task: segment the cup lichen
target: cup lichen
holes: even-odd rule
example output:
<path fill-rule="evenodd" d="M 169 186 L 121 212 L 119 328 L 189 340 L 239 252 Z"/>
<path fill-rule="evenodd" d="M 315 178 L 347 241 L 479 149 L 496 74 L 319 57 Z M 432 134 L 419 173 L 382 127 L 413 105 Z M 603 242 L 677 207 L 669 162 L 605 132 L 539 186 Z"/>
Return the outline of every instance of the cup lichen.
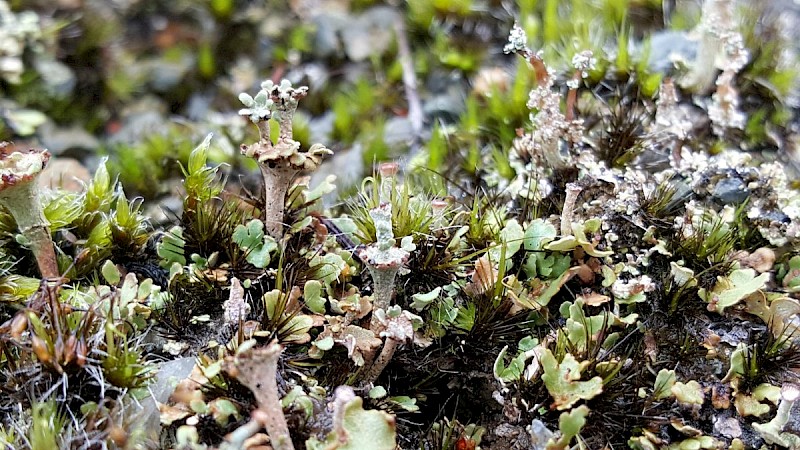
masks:
<path fill-rule="evenodd" d="M 45 278 L 55 278 L 59 276 L 57 262 L 48 222 L 45 217 L 41 205 L 38 187 L 36 180 L 50 159 L 50 153 L 46 150 L 30 149 L 26 152 L 16 151 L 13 145 L 7 142 L 0 142 L 0 202 L 11 214 L 14 218 L 25 244 L 29 246 L 35 257 L 41 275 Z"/>

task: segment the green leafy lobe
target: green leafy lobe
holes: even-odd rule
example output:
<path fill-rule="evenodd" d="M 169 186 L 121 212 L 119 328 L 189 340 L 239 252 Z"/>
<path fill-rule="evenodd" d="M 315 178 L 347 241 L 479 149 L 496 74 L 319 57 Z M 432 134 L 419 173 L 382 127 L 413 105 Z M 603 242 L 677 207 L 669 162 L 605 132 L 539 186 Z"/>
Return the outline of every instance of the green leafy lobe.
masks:
<path fill-rule="evenodd" d="M 548 348 L 542 357 L 542 364 L 544 372 L 542 378 L 548 391 L 554 400 L 553 405 L 559 410 L 570 409 L 574 404 L 583 399 L 587 400 L 593 398 L 602 392 L 602 378 L 596 376 L 586 381 L 580 381 L 582 371 L 589 365 L 588 361 L 579 362 L 568 352 L 560 364 Z"/>

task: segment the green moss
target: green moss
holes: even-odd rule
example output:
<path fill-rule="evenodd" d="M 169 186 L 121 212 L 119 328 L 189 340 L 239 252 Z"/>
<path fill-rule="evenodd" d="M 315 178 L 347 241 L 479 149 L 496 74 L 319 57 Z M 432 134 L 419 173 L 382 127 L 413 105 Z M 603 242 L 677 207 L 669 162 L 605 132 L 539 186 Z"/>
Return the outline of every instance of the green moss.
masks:
<path fill-rule="evenodd" d="M 37 450 L 51 448 L 58 448 L 61 441 L 61 436 L 67 423 L 67 418 L 63 412 L 58 411 L 57 403 L 53 400 L 35 403 L 32 407 L 32 418 L 30 428 L 28 429 L 27 438 L 30 448 Z"/>
<path fill-rule="evenodd" d="M 192 142 L 176 129 L 164 134 L 150 134 L 142 143 L 134 145 L 121 144 L 107 149 L 109 170 L 133 195 L 140 195 L 146 198 L 153 198 L 164 193 L 165 182 L 168 178 L 179 174 L 179 167 L 175 162 L 186 164 L 194 147 Z"/>

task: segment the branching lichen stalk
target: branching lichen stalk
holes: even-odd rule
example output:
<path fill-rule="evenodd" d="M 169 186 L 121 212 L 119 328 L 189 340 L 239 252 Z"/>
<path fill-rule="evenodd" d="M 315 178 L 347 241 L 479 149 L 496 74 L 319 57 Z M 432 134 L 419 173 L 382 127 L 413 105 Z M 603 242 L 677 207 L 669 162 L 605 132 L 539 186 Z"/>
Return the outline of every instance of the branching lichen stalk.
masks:
<path fill-rule="evenodd" d="M 394 288 L 394 280 L 399 270 L 408 259 L 409 253 L 400 248 L 396 247 L 392 227 L 391 211 L 392 207 L 390 203 L 384 203 L 370 211 L 376 230 L 376 242 L 361 251 L 359 255 L 369 270 L 374 282 L 373 308 L 386 310 L 390 304 Z"/>
<path fill-rule="evenodd" d="M 220 446 L 220 450 L 237 450 L 243 448 L 245 441 L 253 436 L 263 428 L 265 424 L 259 420 L 251 419 L 251 420 L 230 433 L 226 437 L 226 442 L 223 442 Z M 257 410 L 252 413 L 255 414 Z"/>
<path fill-rule="evenodd" d="M 293 87 L 289 80 L 284 80 L 277 86 L 270 79 L 261 84 L 262 88 L 254 98 L 243 92 L 238 98 L 247 107 L 240 110 L 239 114 L 247 117 L 258 126 L 260 137 L 259 141 L 250 145 L 242 145 L 241 153 L 258 161 L 264 180 L 264 197 L 265 201 L 264 214 L 265 229 L 270 236 L 276 239 L 282 239 L 284 230 L 285 197 L 295 178 L 302 171 L 313 171 L 318 167 L 324 155 L 333 153 L 322 144 L 315 144 L 306 151 L 301 151 L 299 142 L 293 140 L 292 122 L 299 100 L 307 94 L 307 87 Z M 273 145 L 269 123 L 273 119 L 279 123 L 279 137 Z"/>

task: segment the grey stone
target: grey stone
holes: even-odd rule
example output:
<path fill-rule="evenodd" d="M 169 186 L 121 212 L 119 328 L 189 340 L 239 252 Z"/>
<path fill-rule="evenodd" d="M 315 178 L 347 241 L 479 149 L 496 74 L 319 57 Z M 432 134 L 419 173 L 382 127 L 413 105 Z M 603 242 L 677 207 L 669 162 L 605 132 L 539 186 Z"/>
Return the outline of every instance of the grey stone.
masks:
<path fill-rule="evenodd" d="M 694 61 L 696 57 L 698 45 L 696 41 L 691 39 L 686 32 L 680 31 L 662 31 L 652 34 L 650 41 L 650 52 L 648 62 L 648 67 L 650 71 L 666 74 L 671 74 L 674 70 L 673 56 L 677 55 L 684 60 L 688 62 Z"/>
<path fill-rule="evenodd" d="M 338 55 L 342 50 L 351 61 L 359 62 L 368 59 L 371 55 L 384 53 L 390 46 L 394 39 L 394 21 L 398 20 L 399 15 L 394 8 L 383 6 L 377 6 L 369 9 L 360 15 L 355 16 L 336 9 L 323 10 L 313 15 L 312 20 L 316 27 L 313 51 L 314 55 L 319 58 L 324 58 Z"/>
<path fill-rule="evenodd" d="M 554 438 L 555 434 L 550 430 L 546 426 L 542 421 L 536 419 L 531 422 L 530 426 L 528 429 L 531 439 L 532 450 L 545 450 L 550 439 Z"/>
<path fill-rule="evenodd" d="M 715 432 L 729 438 L 737 438 L 741 437 L 742 433 L 741 425 L 737 419 L 733 417 L 724 418 L 716 417 L 713 426 Z"/>
<path fill-rule="evenodd" d="M 144 61 L 140 65 L 148 72 L 149 84 L 155 91 L 162 92 L 166 92 L 180 84 L 185 76 L 192 68 L 194 63 L 194 57 L 187 53 L 174 60 L 168 60 L 161 58 L 156 58 Z"/>
<path fill-rule="evenodd" d="M 147 96 L 128 106 L 120 113 L 124 119 L 121 129 L 108 139 L 109 143 L 114 144 L 122 143 L 132 145 L 142 141 L 146 137 L 153 134 L 166 132 L 169 122 L 165 116 L 166 107 L 162 101 L 156 97 L 152 96 Z"/>
<path fill-rule="evenodd" d="M 191 373 L 196 361 L 195 357 L 186 357 L 164 362 L 158 370 L 155 377 L 155 381 L 150 385 L 150 393 L 152 394 L 141 401 L 141 412 L 138 416 L 143 421 L 137 426 L 144 426 L 149 432 L 151 437 L 155 437 L 157 439 L 161 431 L 160 414 L 158 404 L 167 402 L 169 398 L 175 390 L 177 383 L 188 377 Z"/>
<path fill-rule="evenodd" d="M 211 105 L 214 99 L 213 96 L 206 93 L 194 93 L 189 99 L 185 111 L 187 118 L 199 121 L 206 119 L 210 111 Z"/>
<path fill-rule="evenodd" d="M 393 7 L 377 6 L 367 10 L 361 15 L 350 21 L 341 30 L 341 37 L 345 52 L 348 58 L 353 61 L 362 61 L 375 54 L 383 54 L 389 47 L 394 39 L 394 23 L 399 17 L 397 12 Z"/>
<path fill-rule="evenodd" d="M 91 175 L 85 166 L 84 166 L 76 159 L 64 157 L 55 157 L 50 160 L 47 166 L 42 172 L 37 181 L 39 186 L 54 189 L 58 188 L 73 192 L 82 192 L 84 188 L 91 180 Z"/>
<path fill-rule="evenodd" d="M 341 49 L 341 45 L 339 41 L 339 31 L 344 28 L 349 19 L 348 15 L 337 12 L 324 12 L 316 15 L 312 20 L 316 27 L 316 33 L 314 38 L 313 55 L 319 58 L 325 58 L 335 56 Z"/>
<path fill-rule="evenodd" d="M 336 199 L 338 192 L 344 191 L 348 187 L 357 185 L 364 176 L 364 164 L 362 158 L 363 148 L 361 144 L 357 142 L 349 149 L 341 150 L 337 150 L 333 156 L 327 158 L 313 175 L 310 182 L 310 186 L 316 186 L 328 176 L 332 174 L 337 176 L 335 183 L 337 190 L 323 197 L 323 203 L 326 208 L 332 206 Z"/>
<path fill-rule="evenodd" d="M 34 66 L 44 82 L 45 88 L 49 94 L 58 97 L 63 97 L 69 95 L 73 92 L 76 82 L 75 76 L 68 66 L 56 60 L 45 57 L 37 57 L 34 62 Z"/>
<path fill-rule="evenodd" d="M 766 212 L 762 214 L 759 218 L 768 220 L 772 222 L 776 222 L 783 223 L 787 224 L 791 222 L 791 218 L 780 210 L 772 210 Z"/>
<path fill-rule="evenodd" d="M 717 182 L 712 191 L 712 196 L 718 200 L 726 204 L 739 204 L 745 201 L 750 194 L 745 183 L 738 176 L 731 174 Z"/>
<path fill-rule="evenodd" d="M 310 139 L 311 143 L 325 143 L 330 140 L 330 136 L 333 130 L 334 121 L 335 117 L 332 111 L 329 111 L 324 114 L 313 118 L 309 120 Z"/>
<path fill-rule="evenodd" d="M 392 147 L 397 147 L 408 146 L 413 138 L 413 128 L 411 122 L 408 117 L 392 117 L 384 124 L 384 141 L 387 146 Z"/>
<path fill-rule="evenodd" d="M 180 217 L 183 210 L 183 198 L 173 195 L 169 195 L 160 199 L 158 203 L 153 203 L 151 202 L 145 203 L 145 214 L 149 219 L 151 224 L 156 226 L 161 225 L 167 226 L 174 221 L 176 216 Z"/>
<path fill-rule="evenodd" d="M 79 126 L 61 127 L 50 121 L 47 121 L 38 128 L 37 133 L 44 147 L 48 149 L 52 154 L 57 155 L 63 154 L 69 150 L 76 151 L 94 152 L 100 145 L 98 139 Z"/>
<path fill-rule="evenodd" d="M 441 119 L 447 123 L 455 123 L 465 110 L 465 101 L 463 92 L 455 92 L 449 90 L 441 94 L 433 97 L 423 103 L 423 114 L 429 120 Z"/>

